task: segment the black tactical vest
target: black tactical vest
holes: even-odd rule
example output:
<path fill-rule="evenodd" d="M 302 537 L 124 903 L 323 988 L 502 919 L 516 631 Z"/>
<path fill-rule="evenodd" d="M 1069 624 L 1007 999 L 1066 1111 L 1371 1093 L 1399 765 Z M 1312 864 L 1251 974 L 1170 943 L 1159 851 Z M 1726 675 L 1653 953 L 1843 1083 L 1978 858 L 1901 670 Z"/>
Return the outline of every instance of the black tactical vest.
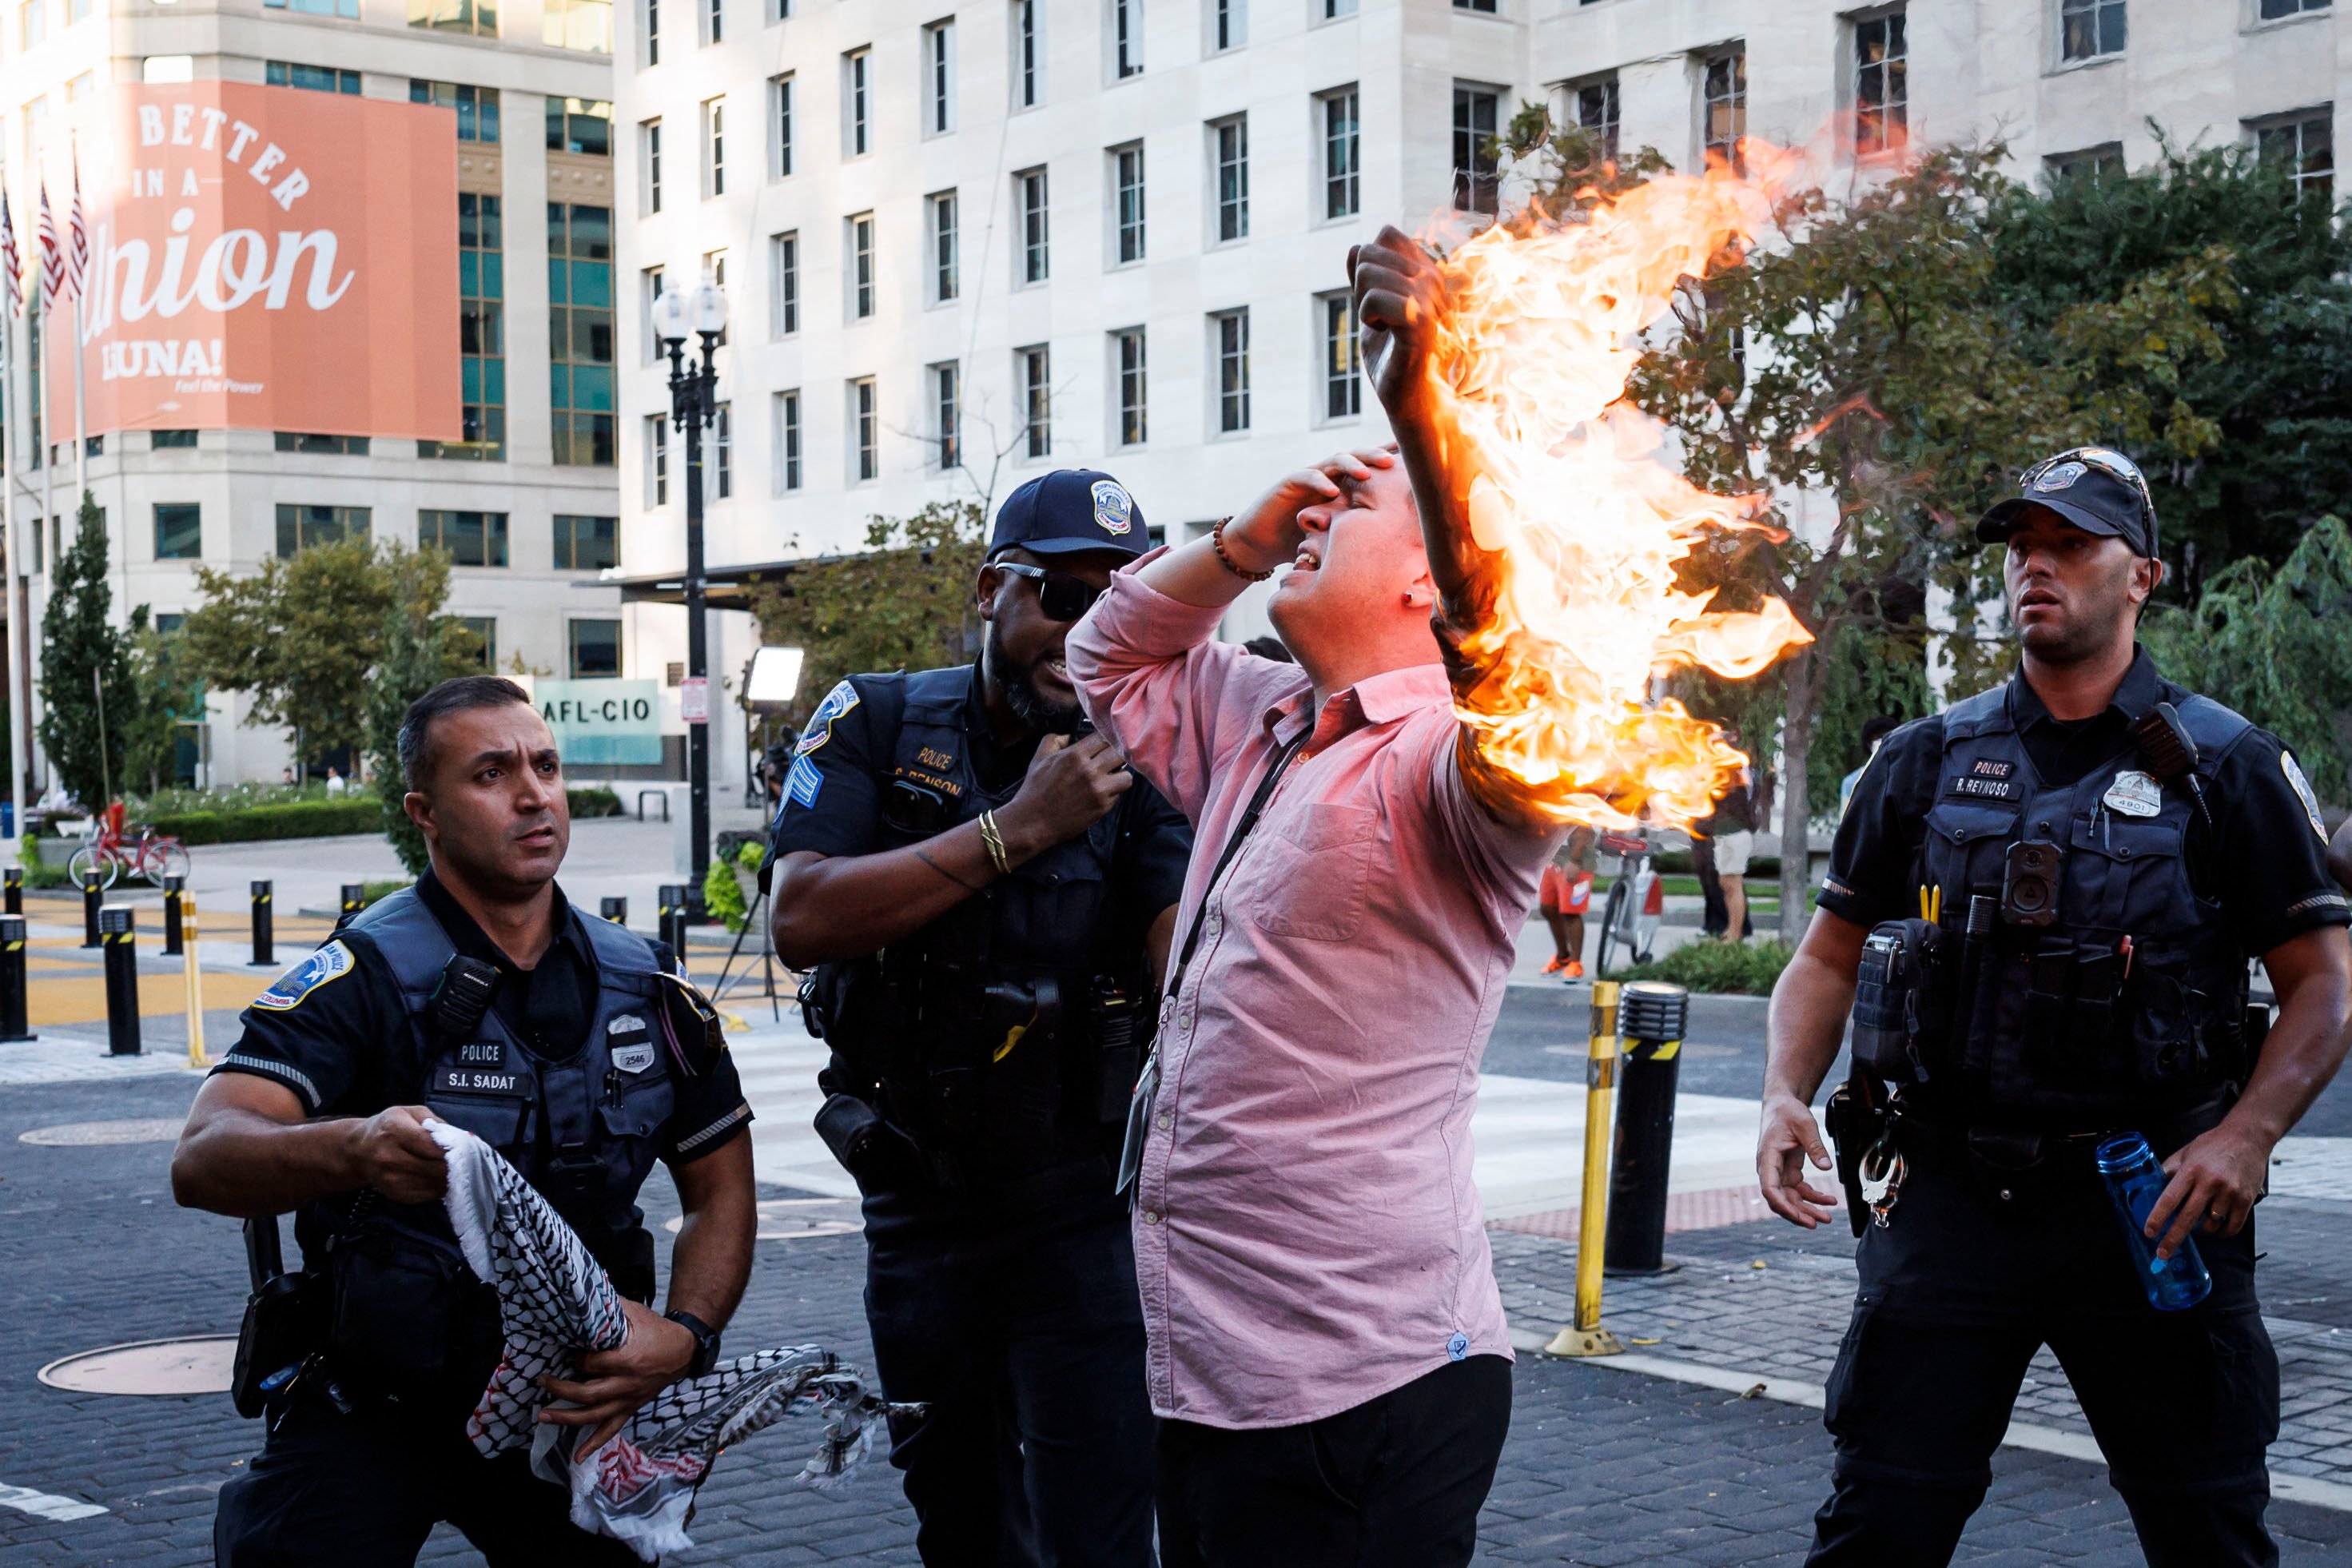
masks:
<path fill-rule="evenodd" d="M 1141 953 L 1118 952 L 1109 878 L 1121 814 L 1115 810 L 1082 835 L 1054 847 L 925 928 L 874 956 L 820 966 L 814 986 L 831 1047 L 879 1088 L 879 1110 L 928 1149 L 957 1159 L 970 1174 L 1016 1175 L 1099 1151 L 1106 1121 L 1116 1121 L 1140 1060 L 1139 1050 L 1101 1037 L 1099 996 L 1118 987 L 1131 1002 L 1142 993 Z M 971 761 L 967 724 L 975 669 L 963 666 L 909 674 L 853 677 L 880 746 L 897 727 L 881 787 L 880 851 L 921 842 L 1010 802 L 1022 779 L 985 788 Z"/>
<path fill-rule="evenodd" d="M 2245 1071 L 2240 1058 L 2248 960 L 2210 893 L 2211 836 L 2185 777 L 2159 786 L 2130 748 L 2099 763 L 2068 788 L 2045 787 L 2016 729 L 2007 685 L 1957 704 L 1944 715 L 1942 764 L 1912 880 L 1942 892 L 1941 920 L 1926 963 L 1917 1053 L 1889 1076 L 1920 1085 L 1913 1098 L 1943 1112 L 2076 1131 L 2157 1121 L 2206 1101 Z M 2001 903 L 2012 845 L 2055 848 L 2055 919 L 2042 926 L 2018 923 L 1979 905 L 1979 935 L 1969 936 L 1972 899 Z M 2248 721 L 2209 699 L 2189 696 L 2177 709 L 2200 753 L 2195 776 L 2210 800 L 2220 763 L 2252 730 Z"/>

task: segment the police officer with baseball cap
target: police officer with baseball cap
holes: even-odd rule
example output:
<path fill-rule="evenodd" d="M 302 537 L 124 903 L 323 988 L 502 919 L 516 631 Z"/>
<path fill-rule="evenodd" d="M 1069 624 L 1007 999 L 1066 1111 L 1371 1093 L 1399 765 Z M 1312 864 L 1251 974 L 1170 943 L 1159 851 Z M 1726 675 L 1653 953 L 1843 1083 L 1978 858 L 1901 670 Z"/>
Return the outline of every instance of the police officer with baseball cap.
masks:
<path fill-rule="evenodd" d="M 1062 659 L 1065 636 L 1122 568 L 1149 548 L 1141 510 L 1109 474 L 1065 469 L 1028 481 L 999 510 L 974 596 L 985 635 L 978 663 L 924 672 L 851 676 L 824 697 L 796 745 L 774 831 L 773 937 L 782 958 L 814 973 L 802 994 L 810 1026 L 832 1048 L 817 1130 L 861 1187 L 869 1254 L 866 1309 L 887 1395 L 926 1408 L 892 1423 L 893 1455 L 919 1520 L 918 1547 L 926 1564 L 1146 1566 L 1151 1563 L 1151 1418 L 1130 1236 L 1112 1178 L 1128 1100 L 1142 1060 L 1192 837 L 1185 820 L 1086 727 Z"/>
<path fill-rule="evenodd" d="M 1811 1109 L 1853 1015 L 1853 1074 L 1827 1109 L 1859 1247 L 1857 1303 L 1826 1391 L 1835 1489 L 1818 1514 L 1813 1565 L 1926 1568 L 1946 1563 L 1990 1483 L 1990 1463 L 2032 1357 L 2046 1343 L 2066 1372 L 2155 1568 L 2273 1563 L 2265 1450 L 2278 1431 L 2280 1372 L 2255 1301 L 2253 1214 L 2272 1150 L 2336 1073 L 2352 1025 L 2352 912 L 2325 870 L 2318 805 L 2294 758 L 2273 734 L 2164 679 L 2134 638 L 2139 613 L 2162 579 L 2154 507 L 2139 470 L 2119 452 L 2085 447 L 2046 459 L 1979 523 L 1979 539 L 2005 548 L 2006 606 L 2021 647 L 2012 679 L 1895 731 L 1867 763 L 1840 826 L 1816 916 L 1773 996 L 1758 1169 L 1767 1204 L 1809 1230 L 1832 1219 L 1834 1200 L 1814 1173 L 1833 1164 Z M 2102 1142 L 2123 1131 L 2144 1134 L 2169 1179 L 2146 1229 L 2168 1264 L 2192 1240 L 2211 1277 L 2210 1294 L 2181 1310 L 2156 1308 L 2097 1167 Z M 2278 1008 L 2248 1007 L 2251 958 L 2265 967 Z"/>

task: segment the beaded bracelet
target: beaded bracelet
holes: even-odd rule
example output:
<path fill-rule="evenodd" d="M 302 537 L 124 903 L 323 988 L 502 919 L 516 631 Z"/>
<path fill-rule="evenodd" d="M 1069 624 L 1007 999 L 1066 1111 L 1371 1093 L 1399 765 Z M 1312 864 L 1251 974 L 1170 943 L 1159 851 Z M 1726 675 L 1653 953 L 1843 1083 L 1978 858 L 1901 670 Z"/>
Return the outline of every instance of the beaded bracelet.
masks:
<path fill-rule="evenodd" d="M 1272 571 L 1249 571 L 1239 566 L 1229 554 L 1223 542 L 1223 531 L 1231 518 L 1220 519 L 1213 528 L 1212 536 L 1213 544 L 1217 560 L 1230 572 L 1247 582 L 1262 582 L 1269 579 L 1274 574 Z"/>

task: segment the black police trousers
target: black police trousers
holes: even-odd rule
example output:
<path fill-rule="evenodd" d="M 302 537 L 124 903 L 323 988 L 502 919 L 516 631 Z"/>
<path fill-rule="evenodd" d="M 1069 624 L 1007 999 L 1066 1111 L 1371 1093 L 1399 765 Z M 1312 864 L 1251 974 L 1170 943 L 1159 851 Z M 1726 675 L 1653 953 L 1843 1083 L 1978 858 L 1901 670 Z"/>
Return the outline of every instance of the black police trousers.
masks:
<path fill-rule="evenodd" d="M 1315 1422 L 1274 1428 L 1230 1430 L 1175 1420 L 1162 1423 L 1159 1445 L 1158 1501 L 1163 1568 L 1465 1568 L 1475 1552 L 1477 1518 L 1491 1489 L 1510 1421 L 1512 1363 L 1499 1356 L 1479 1355 L 1444 1365 L 1379 1397 Z"/>
<path fill-rule="evenodd" d="M 274 1422 L 259 1458 L 221 1489 L 214 1530 L 217 1568 L 411 1568 L 435 1524 L 446 1521 L 461 1531 L 492 1568 L 523 1568 L 555 1563 L 591 1568 L 635 1568 L 640 1562 L 630 1547 L 582 1530 L 569 1521 L 569 1491 L 530 1473 L 527 1447 L 484 1459 L 463 1436 L 462 1423 L 420 1430 L 418 1423 L 379 1407 L 341 1415 L 299 1392 L 282 1419 Z"/>
<path fill-rule="evenodd" d="M 891 1418 L 892 1457 L 919 1520 L 918 1550 L 927 1568 L 1150 1568 L 1152 1418 L 1145 1381 L 1145 1341 L 1127 1212 L 1111 1195 L 1108 1171 L 1097 1160 L 1066 1178 L 948 1207 L 888 1193 L 868 1193 L 866 1207 L 869 1260 L 866 1305 L 877 1370 L 887 1399 L 928 1405 L 922 1416 Z"/>
<path fill-rule="evenodd" d="M 2214 1281 L 2207 1300 L 2186 1311 L 2158 1311 L 2139 1287 L 2118 1220 L 2085 1149 L 2079 1145 L 2011 1187 L 2010 1201 L 1970 1173 L 1958 1151 L 1913 1159 L 1887 1228 L 1868 1227 L 1860 1246 L 1857 1303 L 1827 1388 L 1826 1424 L 1835 1441 L 1834 1493 L 1818 1512 L 1811 1568 L 1943 1568 L 1990 1482 L 1990 1458 L 2005 1431 L 2031 1358 L 2046 1342 L 2064 1370 L 2132 1517 L 2150 1568 L 2269 1568 L 2280 1560 L 2263 1520 L 2270 1499 L 2265 1448 L 2277 1436 L 2281 1402 L 2279 1363 L 2256 1307 L 2252 1224 L 2235 1237 L 2195 1237 Z"/>

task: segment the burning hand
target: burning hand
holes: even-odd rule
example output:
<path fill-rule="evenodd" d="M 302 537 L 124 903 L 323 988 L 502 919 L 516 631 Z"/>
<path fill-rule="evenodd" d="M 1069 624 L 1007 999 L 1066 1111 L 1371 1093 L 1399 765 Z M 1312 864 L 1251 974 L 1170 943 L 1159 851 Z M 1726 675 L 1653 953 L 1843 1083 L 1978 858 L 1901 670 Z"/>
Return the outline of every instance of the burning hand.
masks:
<path fill-rule="evenodd" d="M 1427 370 L 1446 302 L 1446 289 L 1437 264 L 1417 241 L 1390 225 L 1370 245 L 1351 247 L 1349 265 L 1366 365 L 1376 392 L 1395 422 L 1421 405 L 1416 395 L 1427 385 Z"/>

